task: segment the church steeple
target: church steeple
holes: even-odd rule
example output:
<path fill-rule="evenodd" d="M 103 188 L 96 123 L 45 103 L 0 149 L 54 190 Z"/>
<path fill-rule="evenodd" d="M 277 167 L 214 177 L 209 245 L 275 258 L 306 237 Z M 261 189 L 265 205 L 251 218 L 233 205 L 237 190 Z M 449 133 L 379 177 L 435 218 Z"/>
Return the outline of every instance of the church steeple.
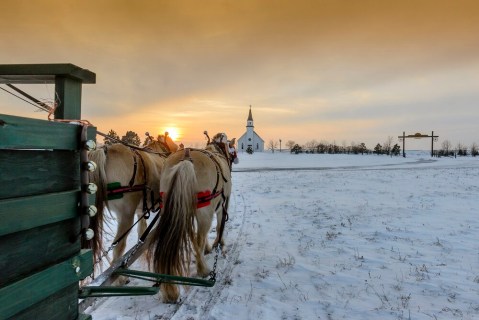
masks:
<path fill-rule="evenodd" d="M 248 121 L 253 121 L 252 113 L 251 109 L 251 105 L 250 104 L 249 116 L 248 117 Z"/>
<path fill-rule="evenodd" d="M 250 105 L 247 121 L 246 127 L 246 131 L 238 140 L 239 150 L 249 152 L 247 153 L 260 152 L 264 152 L 264 140 L 255 132 L 254 128 L 254 124 L 252 112 L 252 106 Z"/>
<path fill-rule="evenodd" d="M 253 119 L 252 115 L 251 104 L 250 106 L 249 115 L 247 121 L 247 126 L 245 127 L 254 127 L 253 123 Z"/>

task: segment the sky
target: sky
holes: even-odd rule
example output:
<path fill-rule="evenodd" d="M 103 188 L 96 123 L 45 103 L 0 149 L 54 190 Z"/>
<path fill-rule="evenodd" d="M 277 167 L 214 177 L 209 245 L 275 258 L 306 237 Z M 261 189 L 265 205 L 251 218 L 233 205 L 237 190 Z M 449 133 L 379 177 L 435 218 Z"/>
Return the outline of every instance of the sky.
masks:
<path fill-rule="evenodd" d="M 89 120 L 103 133 L 113 129 L 121 136 L 129 130 L 137 132 L 143 140 L 145 130 L 153 134 L 176 130 L 180 134 L 176 141 L 193 146 L 204 143 L 203 131 L 227 133 L 229 137 L 239 137 L 244 133 L 250 104 L 252 107 L 255 129 L 266 142 L 292 140 L 301 144 L 314 140 L 340 143 L 365 142 L 369 149 L 391 137 L 419 132 L 429 135 L 433 130 L 439 139 L 469 145 L 479 141 L 478 123 L 479 79 L 479 2 L 466 0 L 446 1 L 294 0 L 237 1 L 227 0 L 207 1 L 45 0 L 0 1 L 0 64 L 35 63 L 71 63 L 96 73 L 97 82 L 83 86 L 82 118 Z M 33 107 L 0 90 L 0 113 L 47 119 L 46 115 L 35 111 Z M 39 100 L 53 99 L 54 85 L 44 84 L 29 88 Z M 428 149 L 430 140 L 407 141 L 411 147 Z"/>

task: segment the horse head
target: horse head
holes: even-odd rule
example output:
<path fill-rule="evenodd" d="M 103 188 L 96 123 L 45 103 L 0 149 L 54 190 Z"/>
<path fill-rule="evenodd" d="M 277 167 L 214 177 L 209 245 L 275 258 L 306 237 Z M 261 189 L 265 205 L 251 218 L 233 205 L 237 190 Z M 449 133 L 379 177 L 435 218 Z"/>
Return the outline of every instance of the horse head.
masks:
<path fill-rule="evenodd" d="M 227 143 L 228 139 L 227 141 L 227 135 L 224 133 L 217 133 L 213 138 L 212 140 L 217 143 Z"/>
<path fill-rule="evenodd" d="M 158 135 L 157 140 L 157 144 L 161 145 L 162 150 L 165 152 L 176 152 L 179 148 L 178 146 L 172 139 L 168 134 L 169 133 L 165 132 L 165 135 Z"/>
<path fill-rule="evenodd" d="M 236 142 L 236 138 L 234 138 L 228 142 L 228 149 L 230 157 L 231 162 L 235 164 L 236 164 L 240 161 L 239 160 L 237 156 Z"/>
<path fill-rule="evenodd" d="M 218 133 L 212 138 L 212 142 L 209 144 L 212 145 L 226 157 L 229 159 L 230 163 L 238 163 L 237 153 L 235 145 L 236 143 L 236 138 L 231 139 L 233 140 L 228 140 L 227 135 L 224 133 Z"/>

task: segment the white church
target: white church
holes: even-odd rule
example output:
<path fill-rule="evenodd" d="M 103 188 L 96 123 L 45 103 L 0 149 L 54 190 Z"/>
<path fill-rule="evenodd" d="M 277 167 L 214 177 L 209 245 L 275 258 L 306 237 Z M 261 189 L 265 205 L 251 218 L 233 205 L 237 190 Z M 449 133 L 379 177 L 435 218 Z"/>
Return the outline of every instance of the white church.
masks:
<path fill-rule="evenodd" d="M 249 146 L 253 152 L 264 152 L 264 141 L 254 130 L 254 124 L 252 115 L 251 106 L 250 105 L 249 115 L 247 121 L 246 127 L 246 131 L 238 140 L 237 147 L 239 151 L 243 152 L 247 151 Z"/>

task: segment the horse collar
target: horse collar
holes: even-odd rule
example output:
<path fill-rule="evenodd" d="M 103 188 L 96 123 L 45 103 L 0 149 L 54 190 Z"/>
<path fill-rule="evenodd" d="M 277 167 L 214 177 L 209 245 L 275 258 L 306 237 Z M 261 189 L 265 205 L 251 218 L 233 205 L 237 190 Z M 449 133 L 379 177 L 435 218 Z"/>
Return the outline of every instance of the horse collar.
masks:
<path fill-rule="evenodd" d="M 192 160 L 190 153 L 190 148 L 185 148 L 184 151 L 183 159 L 180 161 L 184 161 L 186 160 L 192 162 L 193 162 L 193 158 Z"/>

